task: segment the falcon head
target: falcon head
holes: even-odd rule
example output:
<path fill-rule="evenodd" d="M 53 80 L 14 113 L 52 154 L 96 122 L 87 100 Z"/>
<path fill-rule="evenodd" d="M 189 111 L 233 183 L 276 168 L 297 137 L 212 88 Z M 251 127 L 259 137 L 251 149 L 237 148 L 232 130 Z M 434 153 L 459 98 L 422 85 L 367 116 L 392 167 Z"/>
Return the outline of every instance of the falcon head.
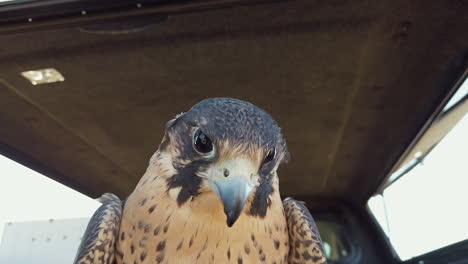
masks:
<path fill-rule="evenodd" d="M 230 228 L 245 209 L 247 214 L 264 218 L 271 202 L 269 196 L 274 192 L 273 179 L 277 176 L 276 172 L 279 164 L 288 159 L 288 154 L 285 141 L 277 124 L 269 114 L 251 103 L 231 98 L 212 98 L 201 101 L 188 111 L 167 122 L 165 136 L 159 148 L 159 154 L 170 158 L 165 159 L 171 169 L 166 170 L 165 175 L 161 175 L 166 182 L 168 191 L 174 190 L 178 192 L 176 197 L 179 207 L 194 200 L 199 196 L 208 194 L 215 195 L 222 204 L 227 220 L 227 224 Z"/>

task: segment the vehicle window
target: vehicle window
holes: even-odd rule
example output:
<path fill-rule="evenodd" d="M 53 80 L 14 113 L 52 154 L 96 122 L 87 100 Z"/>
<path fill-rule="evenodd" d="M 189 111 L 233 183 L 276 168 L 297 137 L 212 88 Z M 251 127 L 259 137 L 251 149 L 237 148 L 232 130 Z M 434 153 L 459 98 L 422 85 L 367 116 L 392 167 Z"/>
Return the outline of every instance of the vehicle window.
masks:
<path fill-rule="evenodd" d="M 465 207 L 468 200 L 467 188 L 468 184 L 468 103 L 466 99 L 468 91 L 468 82 L 465 82 L 444 109 L 445 111 L 427 131 L 415 146 L 411 159 L 392 174 L 386 186 L 381 193 L 376 195 L 369 200 L 368 207 L 386 234 L 399 257 L 403 260 L 407 260 L 449 245 L 468 239 L 468 212 Z M 442 131 L 449 131 L 441 136 Z M 417 148 L 421 148 L 420 152 Z"/>
<path fill-rule="evenodd" d="M 350 254 L 351 249 L 348 241 L 342 228 L 342 226 L 336 223 L 327 221 L 317 220 L 317 226 L 320 231 L 321 236 L 325 253 L 327 260 L 335 261 L 339 261 L 347 258 Z"/>

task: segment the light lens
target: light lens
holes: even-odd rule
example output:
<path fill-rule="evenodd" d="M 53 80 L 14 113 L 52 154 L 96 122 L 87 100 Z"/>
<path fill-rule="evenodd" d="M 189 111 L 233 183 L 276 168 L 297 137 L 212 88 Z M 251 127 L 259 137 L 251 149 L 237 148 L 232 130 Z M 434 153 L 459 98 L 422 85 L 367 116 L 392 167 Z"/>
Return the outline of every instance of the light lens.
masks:
<path fill-rule="evenodd" d="M 53 68 L 46 68 L 48 69 L 43 69 L 28 71 L 22 72 L 21 75 L 27 79 L 34 85 L 50 83 L 59 82 L 63 82 L 65 79 L 62 74 L 55 69 Z"/>

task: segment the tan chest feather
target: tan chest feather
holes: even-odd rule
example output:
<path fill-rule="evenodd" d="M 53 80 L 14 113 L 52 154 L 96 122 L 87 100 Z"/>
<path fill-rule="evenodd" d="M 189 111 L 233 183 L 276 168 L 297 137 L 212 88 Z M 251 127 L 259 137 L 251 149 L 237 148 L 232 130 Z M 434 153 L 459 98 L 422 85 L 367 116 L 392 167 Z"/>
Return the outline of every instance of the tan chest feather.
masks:
<path fill-rule="evenodd" d="M 179 208 L 173 199 L 165 198 L 145 197 L 133 194 L 126 203 L 117 246 L 117 263 L 121 264 L 148 263 L 255 263 L 286 263 L 289 250 L 289 242 L 286 223 L 280 198 L 273 196 L 271 208 L 264 219 L 248 216 L 243 213 L 233 227 L 228 228 L 225 222 L 225 217 L 222 211 L 222 205 L 210 200 L 215 198 L 209 195 L 201 195 L 195 200 Z M 201 204 L 206 205 L 207 203 L 216 205 L 212 208 L 200 208 Z"/>

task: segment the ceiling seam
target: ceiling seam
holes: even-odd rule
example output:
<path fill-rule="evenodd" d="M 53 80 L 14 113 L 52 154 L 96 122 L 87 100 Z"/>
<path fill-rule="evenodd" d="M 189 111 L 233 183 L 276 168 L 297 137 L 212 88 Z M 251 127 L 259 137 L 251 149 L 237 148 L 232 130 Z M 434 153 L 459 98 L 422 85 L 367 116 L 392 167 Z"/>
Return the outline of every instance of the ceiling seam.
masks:
<path fill-rule="evenodd" d="M 325 176 L 322 180 L 321 187 L 322 191 L 327 185 L 328 181 L 331 176 L 334 167 L 336 163 L 336 159 L 339 149 L 344 137 L 344 133 L 350 119 L 353 108 L 354 101 L 357 94 L 361 85 L 361 81 L 363 72 L 364 64 L 366 57 L 371 35 L 373 31 L 371 26 L 368 34 L 363 46 L 360 52 L 360 62 L 358 66 L 357 76 L 352 89 L 351 93 L 346 101 L 345 108 L 343 114 L 341 125 L 338 130 L 336 138 L 330 152 L 328 156 L 328 164 L 327 168 L 325 172 Z"/>

